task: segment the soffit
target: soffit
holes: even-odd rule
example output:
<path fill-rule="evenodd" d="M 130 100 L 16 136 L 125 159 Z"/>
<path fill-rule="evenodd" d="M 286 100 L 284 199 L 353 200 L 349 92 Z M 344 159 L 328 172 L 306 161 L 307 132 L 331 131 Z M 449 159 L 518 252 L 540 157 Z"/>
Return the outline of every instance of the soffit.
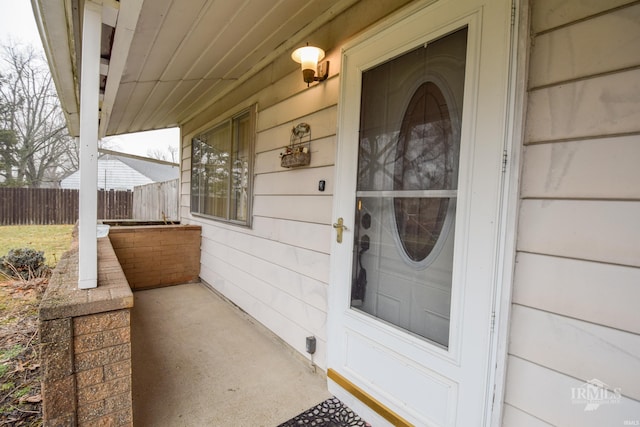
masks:
<path fill-rule="evenodd" d="M 338 13 L 353 4 L 357 0 L 284 0 L 276 1 L 254 0 L 235 1 L 229 0 L 146 0 L 142 5 L 106 128 L 107 135 L 162 128 L 179 125 L 211 104 L 215 98 L 256 72 L 277 55 L 288 53 L 291 48 L 302 42 L 310 30 L 333 18 Z M 114 50 L 110 57 L 123 53 Z"/>

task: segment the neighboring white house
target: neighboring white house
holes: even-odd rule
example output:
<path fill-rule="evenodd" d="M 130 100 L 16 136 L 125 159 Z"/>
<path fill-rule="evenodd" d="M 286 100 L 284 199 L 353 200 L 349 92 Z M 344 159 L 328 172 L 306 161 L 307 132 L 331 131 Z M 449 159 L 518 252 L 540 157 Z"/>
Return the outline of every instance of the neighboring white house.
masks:
<path fill-rule="evenodd" d="M 640 3 L 634 0 L 316 0 L 178 1 L 132 0 L 120 2 L 32 0 L 71 134 L 99 120 L 99 136 L 177 126 L 181 128 L 180 221 L 202 226 L 201 279 L 259 321 L 304 356 L 307 336 L 316 336 L 318 346 L 312 361 L 327 373 L 329 389 L 375 425 L 460 426 L 620 426 L 640 423 Z M 291 52 L 307 43 L 325 49 L 329 79 L 307 84 Z M 309 166 L 286 168 L 281 165 L 285 146 L 308 137 Z M 80 57 L 104 78 L 80 91 Z M 92 94 L 100 108 L 79 102 L 77 93 Z"/>
<path fill-rule="evenodd" d="M 134 186 L 143 185 L 156 182 L 163 182 L 179 178 L 179 165 L 177 164 L 154 159 L 120 153 L 111 152 L 101 154 L 98 159 L 98 189 L 111 190 L 133 190 Z M 80 189 L 80 172 L 76 171 L 61 180 L 60 187 L 64 189 Z"/>

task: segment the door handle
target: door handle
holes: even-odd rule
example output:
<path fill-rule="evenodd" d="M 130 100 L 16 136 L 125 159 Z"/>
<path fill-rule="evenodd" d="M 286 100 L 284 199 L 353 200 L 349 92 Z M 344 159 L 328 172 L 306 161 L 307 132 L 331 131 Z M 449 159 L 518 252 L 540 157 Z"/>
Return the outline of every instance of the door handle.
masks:
<path fill-rule="evenodd" d="M 344 225 L 344 221 L 342 217 L 338 218 L 336 223 L 333 224 L 333 228 L 335 228 L 337 232 L 337 236 L 336 239 L 337 243 L 342 243 L 343 237 L 343 231 L 347 229 L 348 228 Z"/>

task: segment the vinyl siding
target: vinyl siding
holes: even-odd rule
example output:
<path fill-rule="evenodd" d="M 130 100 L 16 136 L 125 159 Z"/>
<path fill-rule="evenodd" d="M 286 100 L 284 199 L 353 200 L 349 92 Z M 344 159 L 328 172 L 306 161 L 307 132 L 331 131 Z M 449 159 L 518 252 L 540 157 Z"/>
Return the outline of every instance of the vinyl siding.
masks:
<path fill-rule="evenodd" d="M 636 309 L 640 296 L 640 142 L 640 25 L 640 3 L 627 0 L 541 0 L 531 3 L 532 38 L 522 162 L 521 197 L 503 422 L 505 426 L 596 425 L 622 425 L 623 421 L 638 419 L 640 412 L 640 390 L 632 374 L 640 370 L 640 310 Z M 325 40 L 331 75 L 328 81 L 306 88 L 298 70 L 284 73 L 291 59 L 280 59 L 182 127 L 181 217 L 184 222 L 203 226 L 201 278 L 305 355 L 305 336 L 314 335 L 319 339 L 314 362 L 326 369 L 326 321 L 332 203 L 339 87 L 340 47 L 347 38 L 389 13 L 380 1 L 349 9 L 324 28 L 318 38 Z M 194 135 L 254 103 L 258 107 L 254 173 L 254 196 L 251 228 L 230 225 L 191 215 L 189 206 L 191 150 L 190 141 Z M 595 378 L 623 391 L 622 403 L 585 413 L 583 406 L 571 403 L 571 390 Z M 312 165 L 299 169 L 281 169 L 279 154 L 288 143 L 292 126 L 302 122 L 311 124 Z M 316 190 L 321 178 L 327 182 L 326 192 Z"/>
<path fill-rule="evenodd" d="M 521 183 L 521 200 L 517 241 L 503 426 L 584 426 L 623 425 L 624 421 L 637 421 L 640 416 L 640 389 L 635 373 L 640 372 L 640 312 L 637 308 L 640 289 L 640 115 L 640 3 L 626 1 L 542 1 L 531 2 L 532 41 L 529 65 L 528 95 Z M 594 411 L 585 411 L 585 405 L 572 402 L 571 392 L 595 378 L 622 393 L 621 403 L 601 405 Z"/>
<path fill-rule="evenodd" d="M 508 362 L 508 369 L 510 373 L 507 379 L 507 389 L 510 390 L 507 405 L 517 409 L 535 419 L 542 425 L 563 426 L 571 427 L 576 426 L 598 427 L 609 426 L 625 426 L 624 421 L 636 421 L 640 412 L 640 403 L 622 395 L 621 403 L 602 405 L 595 411 L 585 411 L 585 405 L 571 403 L 571 390 L 582 386 L 586 380 L 573 377 L 544 366 L 516 356 L 511 356 Z M 503 427 L 521 427 L 521 424 L 507 424 L 505 419 Z"/>
<path fill-rule="evenodd" d="M 256 131 L 252 228 L 247 228 L 224 224 L 188 214 L 189 200 L 186 194 L 182 200 L 182 213 L 189 216 L 189 222 L 203 226 L 201 278 L 270 329 L 301 353 L 305 354 L 305 337 L 312 335 L 317 337 L 317 350 L 313 360 L 322 368 L 326 368 L 326 325 L 329 255 L 335 148 L 335 125 L 338 77 L 324 83 L 333 89 L 328 91 L 321 84 L 286 97 L 283 101 L 259 110 Z M 289 169 L 280 167 L 280 154 L 289 142 L 291 128 L 300 121 L 311 125 L 311 163 L 307 168 Z M 324 192 L 318 191 L 318 180 L 325 180 L 327 184 Z M 188 165 L 190 160 L 183 158 L 183 169 Z M 190 190 L 183 181 L 183 192 Z"/>
<path fill-rule="evenodd" d="M 347 10 L 309 39 L 325 39 L 326 60 L 330 61 L 329 80 L 308 87 L 302 80 L 301 73 L 288 56 L 277 60 L 243 85 L 182 127 L 181 215 L 183 222 L 202 225 L 201 278 L 279 336 L 302 355 L 309 357 L 305 350 L 305 338 L 312 335 L 317 338 L 317 348 L 313 360 L 321 369 L 326 369 L 327 315 L 327 297 L 333 197 L 337 117 L 340 77 L 341 45 L 353 35 L 385 16 L 407 1 L 379 2 L 370 5 L 359 4 Z M 250 228 L 226 224 L 190 214 L 190 198 L 191 137 L 251 105 L 257 105 L 253 192 L 252 223 Z M 303 121 L 311 126 L 311 164 L 307 167 L 288 169 L 280 166 L 280 154 L 289 143 L 292 127 Z M 317 190 L 320 179 L 326 182 L 325 192 Z"/>
<path fill-rule="evenodd" d="M 98 162 L 98 179 L 97 183 L 99 189 L 114 190 L 128 190 L 132 191 L 135 186 L 144 185 L 154 182 L 153 180 L 119 160 L 115 159 L 100 159 Z M 61 188 L 76 189 L 80 189 L 80 171 L 76 171 L 61 181 Z"/>

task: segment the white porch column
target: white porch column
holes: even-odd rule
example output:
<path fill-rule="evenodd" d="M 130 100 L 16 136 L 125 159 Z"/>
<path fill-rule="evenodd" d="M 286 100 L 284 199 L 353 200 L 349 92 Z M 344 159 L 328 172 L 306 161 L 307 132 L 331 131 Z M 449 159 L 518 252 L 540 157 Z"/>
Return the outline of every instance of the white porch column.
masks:
<path fill-rule="evenodd" d="M 82 289 L 97 288 L 97 239 L 96 235 L 97 215 L 98 134 L 99 118 L 99 80 L 101 29 L 101 6 L 87 0 L 84 5 L 82 40 L 82 53 L 80 95 L 80 192 L 79 207 L 79 254 L 78 287 Z"/>

